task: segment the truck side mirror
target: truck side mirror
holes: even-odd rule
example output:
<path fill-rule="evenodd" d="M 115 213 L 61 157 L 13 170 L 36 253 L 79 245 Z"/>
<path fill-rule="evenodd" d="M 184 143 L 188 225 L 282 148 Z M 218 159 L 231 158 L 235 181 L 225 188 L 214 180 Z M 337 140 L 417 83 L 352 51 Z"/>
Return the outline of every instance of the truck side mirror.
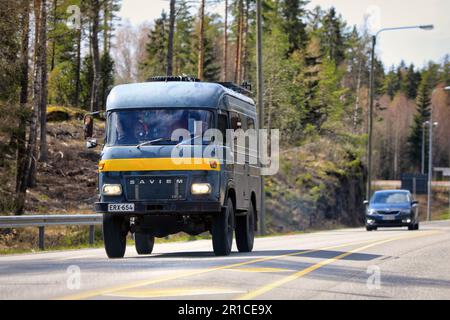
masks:
<path fill-rule="evenodd" d="M 98 142 L 97 139 L 89 139 L 87 142 L 86 147 L 89 149 L 93 149 L 97 147 L 98 146 Z"/>
<path fill-rule="evenodd" d="M 84 119 L 84 134 L 85 140 L 87 140 L 93 138 L 94 130 L 94 120 L 93 116 L 89 115 L 86 115 Z"/>

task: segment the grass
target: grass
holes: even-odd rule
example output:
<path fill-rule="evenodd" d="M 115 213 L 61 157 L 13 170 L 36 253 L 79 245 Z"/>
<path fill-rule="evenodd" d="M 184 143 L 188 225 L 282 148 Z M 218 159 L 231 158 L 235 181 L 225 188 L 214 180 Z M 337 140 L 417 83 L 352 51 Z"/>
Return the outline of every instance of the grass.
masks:
<path fill-rule="evenodd" d="M 0 255 L 8 255 L 29 254 L 53 252 L 73 250 L 92 249 L 99 249 L 104 247 L 103 241 L 99 240 L 92 245 L 87 244 L 71 245 L 60 245 L 56 246 L 48 247 L 43 251 L 41 251 L 37 248 L 30 249 L 28 248 L 12 248 L 0 249 Z M 179 234 L 170 236 L 166 238 L 156 239 L 156 244 L 191 242 L 201 240 L 211 240 L 212 238 L 209 233 L 205 233 L 198 236 L 192 236 L 185 234 Z M 258 235 L 257 238 L 261 239 L 266 238 L 282 236 L 288 236 L 306 234 L 318 232 L 325 230 L 315 229 L 310 230 L 284 233 L 272 233 L 262 236 Z M 134 246 L 134 241 L 130 236 L 127 241 L 127 246 Z M 345 228 L 342 226 L 337 226 L 338 229 Z"/>
<path fill-rule="evenodd" d="M 442 212 L 436 217 L 435 216 L 435 220 L 450 220 L 450 210 L 448 209 L 449 210 L 445 210 Z"/>
<path fill-rule="evenodd" d="M 98 249 L 103 248 L 103 243 L 102 241 L 98 241 L 91 245 L 87 244 L 83 245 L 65 246 L 64 245 L 47 248 L 46 250 L 42 251 L 37 248 L 33 249 L 16 248 L 12 248 L 0 249 L 0 255 L 11 255 L 26 254 L 43 253 L 63 251 L 73 250 L 92 249 Z"/>

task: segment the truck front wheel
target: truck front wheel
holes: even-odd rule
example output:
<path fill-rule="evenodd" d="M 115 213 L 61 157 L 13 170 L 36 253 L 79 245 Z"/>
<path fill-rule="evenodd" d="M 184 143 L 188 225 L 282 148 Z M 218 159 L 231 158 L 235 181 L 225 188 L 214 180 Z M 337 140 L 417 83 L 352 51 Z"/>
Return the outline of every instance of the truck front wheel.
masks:
<path fill-rule="evenodd" d="M 136 250 L 139 255 L 150 255 L 152 254 L 155 242 L 155 238 L 152 236 L 148 234 L 142 233 L 135 233 L 135 244 Z"/>
<path fill-rule="evenodd" d="M 235 217 L 233 201 L 229 198 L 227 202 L 227 207 L 221 214 L 214 216 L 213 220 L 212 229 L 213 246 L 215 255 L 218 256 L 228 256 L 231 254 L 233 241 L 234 229 L 234 215 Z"/>
<path fill-rule="evenodd" d="M 119 259 L 124 257 L 126 250 L 126 239 L 127 233 L 125 226 L 125 219 L 124 217 L 105 214 L 103 217 L 103 230 L 104 242 L 107 255 L 111 259 Z"/>

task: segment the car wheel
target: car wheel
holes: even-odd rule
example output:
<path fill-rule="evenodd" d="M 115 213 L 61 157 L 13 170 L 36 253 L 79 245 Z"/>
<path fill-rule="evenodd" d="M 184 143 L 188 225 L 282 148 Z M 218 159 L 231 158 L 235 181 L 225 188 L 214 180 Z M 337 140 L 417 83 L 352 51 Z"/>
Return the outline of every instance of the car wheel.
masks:
<path fill-rule="evenodd" d="M 373 231 L 374 229 L 372 227 L 366 226 L 366 230 L 369 232 Z"/>
<path fill-rule="evenodd" d="M 416 231 L 420 229 L 420 225 L 418 222 L 415 226 L 415 229 Z"/>
<path fill-rule="evenodd" d="M 148 234 L 142 233 L 135 233 L 134 237 L 136 250 L 139 255 L 150 255 L 152 254 L 155 242 L 155 238 L 152 236 Z"/>
<path fill-rule="evenodd" d="M 124 217 L 105 214 L 103 217 L 103 233 L 105 248 L 107 255 L 110 259 L 119 259 L 124 257 L 126 250 L 126 237 L 128 232 L 125 227 L 125 219 Z"/>
<path fill-rule="evenodd" d="M 233 201 L 229 198 L 227 202 L 227 207 L 221 214 L 215 215 L 213 219 L 212 230 L 212 235 L 214 252 L 216 256 L 228 256 L 231 254 L 233 241 L 234 227 L 234 215 L 235 217 Z"/>
<path fill-rule="evenodd" d="M 413 231 L 416 230 L 416 226 L 414 225 L 409 225 L 408 228 L 409 231 Z"/>
<path fill-rule="evenodd" d="M 236 217 L 236 241 L 239 252 L 243 253 L 247 253 L 252 252 L 254 246 L 255 232 L 255 209 L 253 208 L 253 204 L 251 204 L 250 209 L 246 216 Z"/>

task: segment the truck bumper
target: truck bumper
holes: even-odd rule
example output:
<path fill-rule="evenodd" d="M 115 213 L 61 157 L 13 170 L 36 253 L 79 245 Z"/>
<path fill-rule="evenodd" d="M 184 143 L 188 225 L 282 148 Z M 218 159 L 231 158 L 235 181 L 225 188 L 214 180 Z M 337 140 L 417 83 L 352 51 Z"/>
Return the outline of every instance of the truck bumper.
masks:
<path fill-rule="evenodd" d="M 220 202 L 202 201 L 204 202 L 188 202 L 160 203 L 144 202 L 134 203 L 135 207 L 135 212 L 125 212 L 123 215 L 171 215 L 177 215 L 211 214 L 220 213 L 222 209 L 222 206 Z M 95 210 L 97 213 L 106 214 L 110 213 L 108 209 L 109 204 L 116 204 L 114 203 L 95 203 Z"/>

